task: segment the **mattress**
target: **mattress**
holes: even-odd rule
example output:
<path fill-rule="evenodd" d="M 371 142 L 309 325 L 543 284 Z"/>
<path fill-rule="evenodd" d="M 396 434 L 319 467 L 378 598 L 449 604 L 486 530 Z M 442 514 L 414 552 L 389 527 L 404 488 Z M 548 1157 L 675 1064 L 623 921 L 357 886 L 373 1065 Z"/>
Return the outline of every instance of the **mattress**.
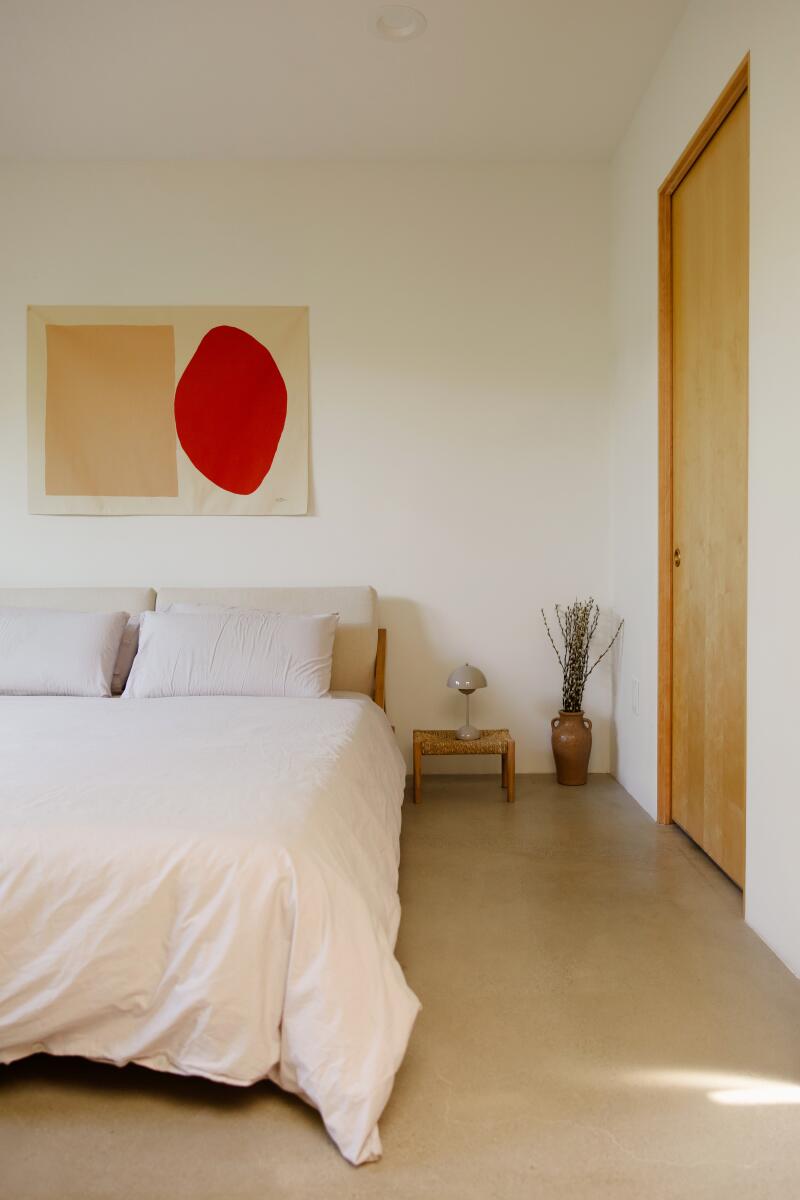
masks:
<path fill-rule="evenodd" d="M 384 714 L 367 698 L 353 694 L 318 699 L 182 698 L 152 700 L 0 697 L 0 1063 L 42 1051 L 193 1075 L 241 1086 L 268 1078 L 316 1107 L 343 1156 L 357 1165 L 382 1153 L 377 1124 L 403 1056 L 419 1006 L 393 954 L 400 914 L 397 890 L 400 818 L 405 768 Z"/>

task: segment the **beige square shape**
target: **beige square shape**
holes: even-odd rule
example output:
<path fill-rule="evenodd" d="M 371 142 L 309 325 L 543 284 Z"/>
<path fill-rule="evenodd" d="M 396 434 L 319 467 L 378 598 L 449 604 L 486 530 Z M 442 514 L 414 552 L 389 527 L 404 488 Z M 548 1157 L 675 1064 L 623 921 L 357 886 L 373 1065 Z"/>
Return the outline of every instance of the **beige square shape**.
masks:
<path fill-rule="evenodd" d="M 46 325 L 45 490 L 48 495 L 75 496 L 178 496 L 175 426 L 173 412 L 175 382 L 174 332 L 172 326 L 50 324 Z"/>
<path fill-rule="evenodd" d="M 28 307 L 28 501 L 30 513 L 61 515 L 302 515 L 308 511 L 309 440 L 309 313 L 306 307 L 268 306 L 47 306 Z M 271 352 L 287 386 L 287 419 L 271 469 L 254 493 L 240 496 L 218 487 L 197 469 L 180 446 L 174 422 L 174 389 L 206 333 L 217 325 L 234 325 L 259 341 Z M 74 397 L 64 397 L 70 419 L 55 431 L 55 455 L 63 461 L 47 469 L 48 327 L 95 328 L 101 341 L 106 331 L 129 330 L 137 346 L 139 329 L 147 335 L 157 326 L 173 332 L 174 358 L 167 405 L 165 391 L 158 387 L 154 409 L 143 412 L 141 391 L 133 404 L 119 403 L 119 392 L 115 390 L 114 417 L 103 431 L 100 457 L 113 463 L 113 469 L 100 476 L 93 470 L 98 458 L 91 445 L 75 434 L 83 415 Z M 91 451 L 92 471 L 87 471 L 85 462 L 67 463 L 62 460 L 86 454 Z M 51 491 L 54 486 L 92 489 L 75 493 Z M 100 405 L 103 412 L 111 392 L 101 388 Z M 169 465 L 162 456 L 166 451 L 165 422 L 169 433 Z M 155 449 L 159 457 L 142 469 L 141 460 L 150 459 Z M 177 475 L 176 492 L 171 467 L 173 456 Z M 147 436 L 142 416 L 153 423 Z M 109 458 L 110 434 L 114 435 L 113 457 Z M 170 466 L 169 493 L 166 489 L 166 469 Z M 95 337 L 91 359 L 99 343 Z M 65 431 L 72 443 L 64 445 Z"/>

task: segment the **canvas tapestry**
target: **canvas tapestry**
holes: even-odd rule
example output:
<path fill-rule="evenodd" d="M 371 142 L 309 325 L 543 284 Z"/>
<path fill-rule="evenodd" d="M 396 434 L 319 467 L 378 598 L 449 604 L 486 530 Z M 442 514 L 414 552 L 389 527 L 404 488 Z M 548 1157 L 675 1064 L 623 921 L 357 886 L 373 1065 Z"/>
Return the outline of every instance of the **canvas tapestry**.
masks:
<path fill-rule="evenodd" d="M 307 512 L 308 470 L 308 309 L 297 307 L 69 307 L 28 308 L 28 347 L 29 510 L 36 514 L 299 514 Z"/>

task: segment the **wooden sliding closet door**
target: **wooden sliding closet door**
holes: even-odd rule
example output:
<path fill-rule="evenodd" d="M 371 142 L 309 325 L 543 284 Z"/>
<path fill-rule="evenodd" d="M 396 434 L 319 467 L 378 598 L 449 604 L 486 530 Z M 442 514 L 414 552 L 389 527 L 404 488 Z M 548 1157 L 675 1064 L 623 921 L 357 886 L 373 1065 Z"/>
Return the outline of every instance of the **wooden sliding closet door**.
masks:
<path fill-rule="evenodd" d="M 744 883 L 745 827 L 748 335 L 749 108 L 746 90 L 671 195 L 672 339 L 672 817 L 739 885 Z"/>

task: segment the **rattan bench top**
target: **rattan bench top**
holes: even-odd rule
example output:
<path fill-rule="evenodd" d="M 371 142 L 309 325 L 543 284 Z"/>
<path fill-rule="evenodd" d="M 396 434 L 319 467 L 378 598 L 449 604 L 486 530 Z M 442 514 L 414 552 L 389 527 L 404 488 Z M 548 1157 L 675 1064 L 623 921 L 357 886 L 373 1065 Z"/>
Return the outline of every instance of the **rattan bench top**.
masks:
<path fill-rule="evenodd" d="M 456 730 L 447 729 L 443 730 L 414 730 L 413 736 L 414 744 L 419 746 L 423 754 L 503 754 L 507 752 L 509 739 L 509 729 L 481 730 L 481 738 L 470 741 L 463 741 L 456 739 Z"/>

